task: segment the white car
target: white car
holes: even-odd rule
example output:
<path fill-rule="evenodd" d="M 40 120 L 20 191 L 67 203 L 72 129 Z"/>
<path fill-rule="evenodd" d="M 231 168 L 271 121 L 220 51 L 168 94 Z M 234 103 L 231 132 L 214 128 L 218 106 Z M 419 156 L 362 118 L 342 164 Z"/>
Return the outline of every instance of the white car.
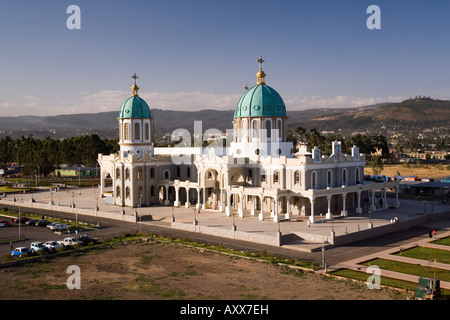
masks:
<path fill-rule="evenodd" d="M 60 244 L 59 245 L 57 241 L 48 241 L 44 243 L 44 246 L 48 248 L 50 250 L 56 250 L 57 248 L 61 248 L 64 246 Z"/>
<path fill-rule="evenodd" d="M 41 242 L 33 242 L 32 244 L 31 242 L 30 249 L 31 253 L 35 253 L 42 250 L 44 252 L 48 252 L 49 249 L 43 245 L 45 244 Z"/>
<path fill-rule="evenodd" d="M 61 223 L 55 222 L 52 223 L 48 224 L 47 227 L 48 228 L 51 230 L 53 230 L 53 227 Z"/>

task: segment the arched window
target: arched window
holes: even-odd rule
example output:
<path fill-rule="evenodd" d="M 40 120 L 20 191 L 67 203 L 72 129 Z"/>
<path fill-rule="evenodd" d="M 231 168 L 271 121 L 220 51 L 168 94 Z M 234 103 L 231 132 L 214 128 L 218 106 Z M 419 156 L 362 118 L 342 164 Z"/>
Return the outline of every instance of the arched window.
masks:
<path fill-rule="evenodd" d="M 329 170 L 327 172 L 327 187 L 332 187 L 332 172 L 333 171 Z"/>
<path fill-rule="evenodd" d="M 138 180 L 142 180 L 143 176 L 142 178 L 142 169 L 140 168 L 138 168 L 137 173 L 137 178 Z"/>
<path fill-rule="evenodd" d="M 266 174 L 265 169 L 261 169 L 261 182 L 266 182 Z"/>
<path fill-rule="evenodd" d="M 181 172 L 181 170 L 179 166 L 177 166 L 177 178 L 180 178 Z"/>
<path fill-rule="evenodd" d="M 312 189 L 316 189 L 317 187 L 317 175 L 316 171 L 313 171 L 311 177 L 311 187 Z"/>
<path fill-rule="evenodd" d="M 279 172 L 277 169 L 275 172 L 274 170 L 273 177 L 273 183 L 279 183 Z"/>
<path fill-rule="evenodd" d="M 294 183 L 295 185 L 299 185 L 301 184 L 300 179 L 301 178 L 300 171 L 295 171 L 294 178 Z"/>
<path fill-rule="evenodd" d="M 124 140 L 130 140 L 129 137 L 129 123 L 125 123 L 124 126 Z"/>
<path fill-rule="evenodd" d="M 277 122 L 278 137 L 276 138 L 281 139 L 282 139 L 282 123 L 281 119 L 278 119 Z"/>
<path fill-rule="evenodd" d="M 154 172 L 155 174 L 154 168 L 151 168 L 150 171 L 150 179 L 154 179 Z"/>
<path fill-rule="evenodd" d="M 342 185 L 347 185 L 347 170 L 344 168 L 342 172 Z"/>
<path fill-rule="evenodd" d="M 116 189 L 116 197 L 121 197 L 121 191 L 120 186 L 117 186 Z"/>
<path fill-rule="evenodd" d="M 248 120 L 244 119 L 242 121 L 242 137 L 245 142 L 248 142 L 248 128 L 247 121 Z"/>
<path fill-rule="evenodd" d="M 170 171 L 166 170 L 164 172 L 164 178 L 165 180 L 169 180 L 170 178 L 169 172 Z"/>
<path fill-rule="evenodd" d="M 267 132 L 267 135 L 268 141 L 271 137 L 271 128 L 272 130 L 271 122 L 270 120 L 266 120 L 265 123 L 265 128 Z"/>
<path fill-rule="evenodd" d="M 130 197 L 130 188 L 128 187 L 126 187 L 126 194 L 125 195 L 128 200 Z"/>
<path fill-rule="evenodd" d="M 154 186 L 151 186 L 150 191 L 150 196 L 153 197 L 154 195 Z"/>
<path fill-rule="evenodd" d="M 361 183 L 360 180 L 360 168 L 356 168 L 355 173 L 355 180 L 356 184 L 360 184 Z"/>
<path fill-rule="evenodd" d="M 135 123 L 134 126 L 134 139 L 136 140 L 140 140 L 140 125 L 137 123 Z"/>
<path fill-rule="evenodd" d="M 120 168 L 116 168 L 116 179 L 120 179 Z"/>
<path fill-rule="evenodd" d="M 150 135 L 149 130 L 149 125 L 147 122 L 145 125 L 145 140 L 149 140 Z"/>
<path fill-rule="evenodd" d="M 191 168 L 189 167 L 187 167 L 187 171 L 186 175 L 187 173 L 187 178 L 191 178 Z"/>
<path fill-rule="evenodd" d="M 257 120 L 253 120 L 252 123 L 252 136 L 253 138 L 257 138 L 259 137 L 258 122 Z"/>
<path fill-rule="evenodd" d="M 130 178 L 130 169 L 128 168 L 127 167 L 125 173 L 125 177 L 128 181 Z"/>

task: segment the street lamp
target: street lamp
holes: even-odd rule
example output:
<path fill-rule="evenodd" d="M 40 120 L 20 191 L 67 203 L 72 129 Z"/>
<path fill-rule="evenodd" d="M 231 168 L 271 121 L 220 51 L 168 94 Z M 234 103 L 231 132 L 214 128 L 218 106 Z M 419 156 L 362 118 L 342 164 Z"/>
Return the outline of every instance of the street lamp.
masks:
<path fill-rule="evenodd" d="M 322 218 L 322 264 L 326 271 L 325 260 L 325 255 L 324 251 L 325 253 L 324 240 L 324 219 Z M 320 214 L 321 218 L 322 216 L 322 214 Z"/>

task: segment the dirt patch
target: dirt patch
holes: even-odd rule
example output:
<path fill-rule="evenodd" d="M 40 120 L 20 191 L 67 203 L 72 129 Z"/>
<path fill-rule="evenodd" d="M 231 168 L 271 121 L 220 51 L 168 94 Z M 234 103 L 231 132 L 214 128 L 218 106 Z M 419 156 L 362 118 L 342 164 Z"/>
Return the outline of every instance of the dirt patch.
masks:
<path fill-rule="evenodd" d="M 162 243 L 135 243 L 120 246 L 105 250 L 78 255 L 59 257 L 54 259 L 0 270 L 0 299 L 105 299 L 138 300 L 183 299 L 244 300 L 267 299 L 274 300 L 343 299 L 347 300 L 362 299 L 405 299 L 406 295 L 390 290 L 369 290 L 365 286 L 348 281 L 330 278 L 311 272 L 293 272 L 268 263 L 263 263 L 241 258 L 237 258 L 217 253 L 203 252 L 197 249 Z M 80 266 L 81 276 L 81 289 L 69 290 L 65 284 L 70 274 L 65 272 L 70 265 Z"/>

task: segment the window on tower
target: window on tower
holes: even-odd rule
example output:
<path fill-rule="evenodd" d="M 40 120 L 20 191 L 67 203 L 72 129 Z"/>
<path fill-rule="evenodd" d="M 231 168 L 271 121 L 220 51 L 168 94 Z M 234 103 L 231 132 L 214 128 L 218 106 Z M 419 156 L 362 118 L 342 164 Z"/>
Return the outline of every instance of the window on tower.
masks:
<path fill-rule="evenodd" d="M 140 125 L 137 123 L 135 123 L 134 126 L 134 139 L 136 140 L 140 140 Z"/>
<path fill-rule="evenodd" d="M 129 125 L 130 124 L 126 123 L 124 125 L 124 140 L 130 140 L 129 137 Z"/>
<path fill-rule="evenodd" d="M 145 125 L 145 140 L 149 140 L 149 125 L 147 122 Z"/>

